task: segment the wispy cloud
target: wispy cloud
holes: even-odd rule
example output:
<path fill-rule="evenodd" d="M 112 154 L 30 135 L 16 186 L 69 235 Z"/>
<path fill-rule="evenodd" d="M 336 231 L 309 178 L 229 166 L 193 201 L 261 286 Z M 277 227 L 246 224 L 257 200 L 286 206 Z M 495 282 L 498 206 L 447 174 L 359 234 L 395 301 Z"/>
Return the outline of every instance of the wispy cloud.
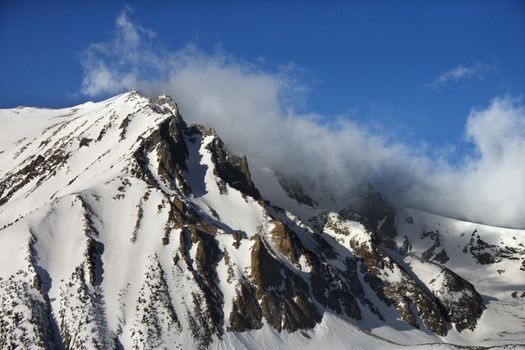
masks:
<path fill-rule="evenodd" d="M 485 75 L 495 69 L 494 65 L 485 64 L 477 63 L 471 66 L 466 66 L 461 64 L 440 75 L 432 81 L 431 86 L 436 86 L 444 84 L 451 81 L 456 82 L 463 79 L 474 78 L 481 80 L 484 79 Z"/>
<path fill-rule="evenodd" d="M 247 155 L 253 164 L 278 170 L 285 175 L 300 180 L 320 196 L 345 198 L 352 191 L 369 181 L 400 204 L 442 214 L 498 225 L 525 227 L 525 162 L 522 157 L 525 146 L 525 106 L 522 101 L 507 97 L 494 99 L 485 108 L 473 110 L 467 117 L 464 137 L 475 146 L 476 152 L 459 164 L 452 165 L 443 159 L 427 155 L 431 152 L 420 147 L 392 141 L 383 134 L 358 125 L 347 118 L 329 118 L 315 113 L 299 112 L 294 107 L 294 97 L 302 97 L 305 89 L 294 80 L 289 69 L 280 69 L 270 72 L 253 63 L 242 61 L 222 51 L 209 54 L 191 45 L 175 51 L 168 51 L 157 41 L 153 32 L 141 27 L 130 20 L 128 10 L 124 10 L 117 18 L 114 36 L 103 43 L 91 44 L 81 56 L 85 74 L 80 92 L 89 96 L 105 95 L 135 89 L 152 96 L 167 92 L 177 101 L 186 120 L 215 128 L 232 150 Z M 441 80 L 446 81 L 476 74 L 486 68 L 461 69 Z"/>

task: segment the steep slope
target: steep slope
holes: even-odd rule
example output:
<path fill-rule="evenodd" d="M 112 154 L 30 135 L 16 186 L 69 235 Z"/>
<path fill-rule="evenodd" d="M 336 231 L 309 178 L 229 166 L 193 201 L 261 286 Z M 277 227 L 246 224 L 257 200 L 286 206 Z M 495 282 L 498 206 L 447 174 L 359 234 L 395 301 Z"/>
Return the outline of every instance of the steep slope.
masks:
<path fill-rule="evenodd" d="M 21 108 L 0 111 L 0 122 L 4 126 L 0 141 L 0 348 L 70 349 L 143 348 L 254 348 L 331 346 L 337 348 L 388 348 L 425 344 L 446 348 L 446 343 L 483 344 L 524 343 L 525 335 L 518 330 L 523 323 L 522 310 L 511 316 L 501 314 L 511 309 L 492 308 L 494 298 L 501 298 L 515 308 L 524 307 L 521 297 L 524 272 L 514 266 L 521 263 L 523 231 L 514 231 L 515 241 L 505 238 L 506 249 L 498 242 L 509 233 L 504 230 L 489 240 L 491 228 L 465 242 L 465 257 L 452 252 L 459 239 L 437 236 L 423 213 L 413 212 L 403 220 L 384 199 L 371 194 L 337 213 L 315 208 L 316 204 L 297 184 L 274 177 L 272 172 L 257 170 L 255 184 L 246 158 L 233 155 L 212 129 L 186 124 L 179 114 L 176 104 L 166 95 L 150 100 L 133 91 L 105 101 L 59 110 Z M 510 333 L 491 334 L 487 312 L 518 323 Z M 513 276 L 517 294 L 508 295 L 494 288 L 507 272 Z M 485 284 L 476 271 L 479 264 L 505 269 Z M 261 196 L 273 185 L 272 203 Z M 455 222 L 442 218 L 449 227 Z"/>
<path fill-rule="evenodd" d="M 461 298 L 455 291 L 459 286 L 450 283 L 443 271 L 448 268 L 469 281 L 482 297 L 484 310 L 477 327 L 462 334 L 450 335 L 449 340 L 456 342 L 464 342 L 466 337 L 472 342 L 496 345 L 514 342 L 524 343 L 525 333 L 525 231 L 494 227 L 447 218 L 414 210 L 405 209 L 399 212 L 396 218 L 399 234 L 396 239 L 404 262 L 418 275 L 425 284 L 437 294 L 443 294 L 443 286 L 449 285 L 454 292 L 445 297 L 454 302 L 456 316 L 460 316 L 471 311 L 462 304 Z M 433 270 L 426 267 L 422 270 L 421 261 L 430 262 L 436 266 Z"/>

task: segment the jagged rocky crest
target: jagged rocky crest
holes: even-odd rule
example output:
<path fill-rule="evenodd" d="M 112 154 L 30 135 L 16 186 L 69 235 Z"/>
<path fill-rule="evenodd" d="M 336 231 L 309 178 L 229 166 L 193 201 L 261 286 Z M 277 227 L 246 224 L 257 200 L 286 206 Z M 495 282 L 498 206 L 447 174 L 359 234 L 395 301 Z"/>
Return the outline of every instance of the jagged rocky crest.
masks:
<path fill-rule="evenodd" d="M 317 211 L 316 226 L 309 226 L 291 213 L 265 200 L 252 180 L 247 157 L 232 154 L 214 130 L 185 123 L 172 99 L 165 95 L 150 100 L 133 91 L 102 103 L 57 112 L 46 120 L 48 127 L 14 143 L 18 146 L 1 153 L 7 168 L 0 178 L 1 235 L 15 249 L 26 246 L 22 260 L 6 253 L 5 259 L 13 259 L 12 267 L 4 268 L 0 279 L 0 348 L 29 347 L 47 349 L 165 348 L 208 347 L 228 336 L 269 327 L 277 332 L 308 334 L 328 315 L 335 315 L 343 321 L 365 330 L 402 321 L 406 326 L 439 336 L 475 329 L 484 309 L 484 301 L 474 286 L 444 265 L 447 261 L 440 249 L 439 234 L 425 233 L 435 243 L 423 255 L 412 254 L 409 239 L 399 243 L 395 209 L 375 191 L 337 212 Z M 490 247 L 474 236 L 467 249 L 483 264 L 523 255 L 523 250 L 512 248 L 487 256 Z M 282 185 L 297 195 L 293 198 L 314 208 L 318 204 L 293 181 L 280 180 Z M 420 270 L 436 271 L 434 280 L 422 276 Z"/>

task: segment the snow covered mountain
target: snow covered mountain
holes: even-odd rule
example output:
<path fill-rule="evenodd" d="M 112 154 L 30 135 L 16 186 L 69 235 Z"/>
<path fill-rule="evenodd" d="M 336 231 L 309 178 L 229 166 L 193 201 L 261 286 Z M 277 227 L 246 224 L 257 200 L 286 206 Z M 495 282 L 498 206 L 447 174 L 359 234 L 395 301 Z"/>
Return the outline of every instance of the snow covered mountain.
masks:
<path fill-rule="evenodd" d="M 249 169 L 247 158 L 233 155 L 213 130 L 185 123 L 171 98 L 164 95 L 152 100 L 132 91 L 98 103 L 89 102 L 72 108 L 54 110 L 23 107 L 0 111 L 0 349 L 92 349 L 283 348 L 340 349 L 451 348 L 459 346 L 525 346 L 525 232 L 464 222 L 409 209 L 397 210 L 372 189 L 346 207 L 334 212 L 324 209 L 291 179 L 283 180 L 267 169 Z"/>

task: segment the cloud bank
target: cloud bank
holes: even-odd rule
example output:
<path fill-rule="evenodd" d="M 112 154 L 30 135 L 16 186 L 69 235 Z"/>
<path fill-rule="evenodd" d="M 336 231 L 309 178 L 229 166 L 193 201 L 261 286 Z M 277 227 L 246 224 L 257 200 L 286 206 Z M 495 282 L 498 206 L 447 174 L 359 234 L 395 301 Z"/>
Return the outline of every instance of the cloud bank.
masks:
<path fill-rule="evenodd" d="M 208 54 L 191 45 L 176 51 L 168 51 L 158 42 L 153 32 L 133 23 L 126 9 L 117 17 L 115 34 L 108 41 L 89 45 L 82 55 L 82 63 L 85 73 L 81 88 L 82 93 L 89 96 L 107 95 L 127 90 L 138 90 L 152 96 L 167 92 L 177 101 L 186 120 L 214 127 L 233 151 L 246 154 L 254 165 L 276 169 L 285 176 L 300 180 L 321 199 L 331 197 L 341 199 L 370 182 L 400 205 L 416 208 L 454 217 L 500 226 L 525 227 L 525 108 L 521 101 L 507 97 L 493 99 L 486 109 L 472 110 L 467 119 L 464 136 L 475 146 L 475 153 L 466 158 L 458 165 L 451 165 L 446 160 L 430 157 L 421 150 L 402 143 L 392 141 L 353 122 L 348 118 L 329 118 L 313 113 L 297 112 L 290 101 L 301 96 L 302 87 L 285 68 L 274 72 L 263 71 L 254 64 L 237 60 L 223 52 Z"/>

